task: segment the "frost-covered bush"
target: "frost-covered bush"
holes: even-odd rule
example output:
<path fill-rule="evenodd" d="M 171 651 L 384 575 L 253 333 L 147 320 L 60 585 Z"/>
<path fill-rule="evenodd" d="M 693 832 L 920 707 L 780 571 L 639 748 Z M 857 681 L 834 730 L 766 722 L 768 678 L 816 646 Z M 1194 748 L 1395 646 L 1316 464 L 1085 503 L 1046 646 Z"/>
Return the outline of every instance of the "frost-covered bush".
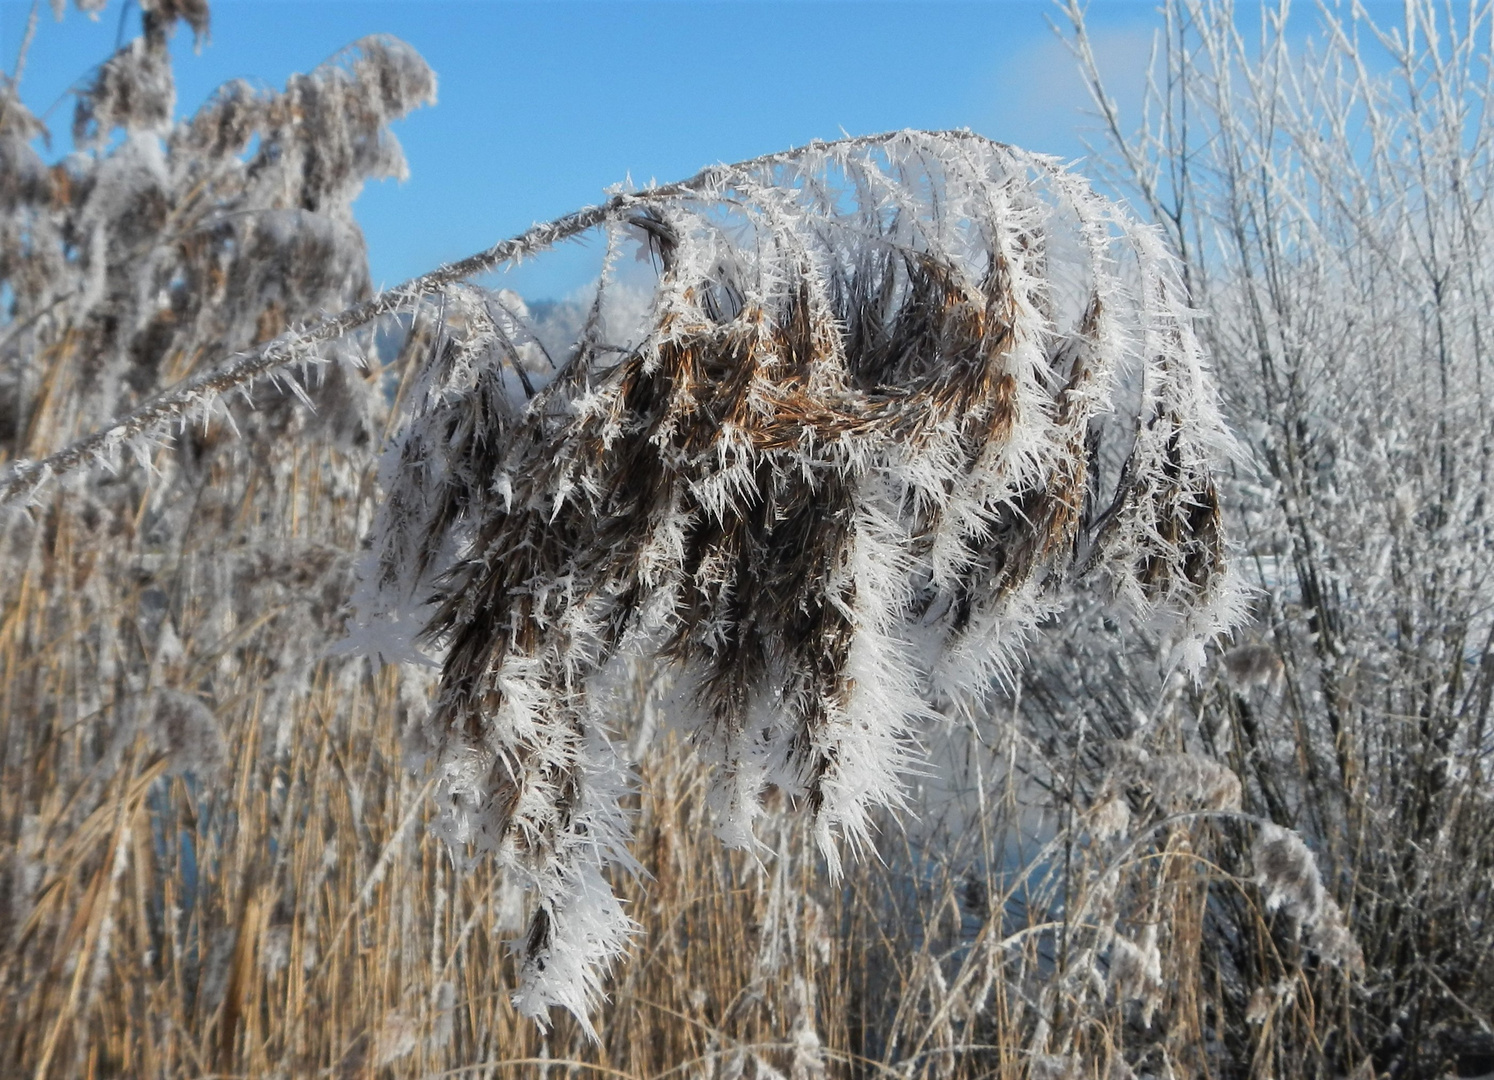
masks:
<path fill-rule="evenodd" d="M 1487 331 L 1493 246 L 1490 5 L 1408 2 L 1384 20 L 1358 5 L 1324 5 L 1304 18 L 1282 3 L 1258 10 L 1184 0 L 1166 5 L 1148 124 L 1133 137 L 1100 91 L 1111 144 L 1105 155 L 1183 255 L 1191 294 L 1211 315 L 1199 330 L 1216 360 L 1224 407 L 1249 453 L 1220 488 L 1238 516 L 1246 579 L 1258 588 L 1257 624 L 1180 709 L 1192 740 L 1228 761 L 1241 777 L 1244 806 L 1304 835 L 1315 855 L 1285 837 L 1258 849 L 1268 865 L 1319 865 L 1327 888 L 1266 887 L 1281 937 L 1268 942 L 1242 930 L 1254 913 L 1220 906 L 1213 952 L 1221 976 L 1218 1006 L 1232 1053 L 1286 1069 L 1346 1073 L 1364 1063 L 1396 1076 L 1436 1076 L 1460 1062 L 1472 1073 L 1494 996 L 1494 845 L 1488 765 L 1494 665 L 1492 362 Z M 1155 700 L 1155 678 L 1137 654 L 1103 633 L 1078 642 L 1061 666 L 1037 665 L 1033 679 L 1076 687 L 1054 710 L 1056 726 L 1074 728 L 1076 718 L 1126 734 L 1136 700 Z M 1363 951 L 1364 985 L 1355 988 L 1282 952 L 1304 915 L 1339 910 Z M 1303 980 L 1276 1023 L 1249 1023 L 1252 979 L 1294 985 Z M 1322 946 L 1353 958 L 1335 932 L 1321 931 Z"/>

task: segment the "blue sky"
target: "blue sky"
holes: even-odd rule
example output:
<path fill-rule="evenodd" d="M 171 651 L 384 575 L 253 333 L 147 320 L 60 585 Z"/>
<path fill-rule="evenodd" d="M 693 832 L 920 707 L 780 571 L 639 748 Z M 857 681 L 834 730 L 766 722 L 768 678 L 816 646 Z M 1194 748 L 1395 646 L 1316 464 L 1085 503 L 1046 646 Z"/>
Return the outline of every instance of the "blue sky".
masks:
<path fill-rule="evenodd" d="M 870 3 L 847 0 L 752 2 L 508 0 L 214 0 L 212 40 L 196 55 L 184 29 L 176 40 L 179 111 L 189 113 L 223 80 L 243 75 L 277 85 L 367 33 L 391 33 L 413 44 L 438 73 L 440 102 L 397 125 L 412 171 L 408 182 L 371 185 L 357 205 L 376 282 L 389 285 L 603 196 L 604 188 L 630 176 L 636 181 L 681 179 L 711 162 L 737 160 L 812 140 L 905 127 L 967 127 L 998 139 L 1071 158 L 1081 156 L 1087 98 L 1068 53 L 1045 22 L 1059 12 L 1045 0 L 1007 0 Z M 45 110 L 115 48 L 123 5 L 114 0 L 96 22 L 71 8 L 59 24 L 46 3 L 22 82 L 22 96 L 37 113 Z M 1123 102 L 1136 103 L 1157 16 L 1151 0 L 1092 0 L 1091 29 L 1102 64 Z M 566 295 L 593 273 L 594 253 L 573 248 L 528 267 L 514 283 L 530 296 Z M 0 65 L 12 72 L 30 0 L 0 0 Z M 70 124 L 71 102 L 63 100 L 48 117 L 59 136 Z M 126 16 L 127 36 L 139 25 L 133 9 Z"/>

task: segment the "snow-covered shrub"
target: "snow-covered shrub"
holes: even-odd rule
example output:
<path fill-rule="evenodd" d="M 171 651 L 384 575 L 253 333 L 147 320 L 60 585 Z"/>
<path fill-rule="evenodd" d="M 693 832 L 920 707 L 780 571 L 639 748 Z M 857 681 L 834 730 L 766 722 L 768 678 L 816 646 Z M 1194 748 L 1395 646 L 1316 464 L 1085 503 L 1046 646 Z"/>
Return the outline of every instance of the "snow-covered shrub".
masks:
<path fill-rule="evenodd" d="M 1407 2 L 1385 19 L 1365 5 L 1318 4 L 1315 30 L 1285 3 L 1255 8 L 1181 0 L 1166 5 L 1148 124 L 1131 136 L 1094 76 L 1110 144 L 1105 156 L 1183 256 L 1191 295 L 1210 315 L 1199 331 L 1216 360 L 1224 406 L 1249 455 L 1220 488 L 1240 523 L 1245 577 L 1258 589 L 1257 626 L 1179 707 L 1189 737 L 1238 771 L 1244 808 L 1300 832 L 1312 851 L 1285 835 L 1260 847 L 1265 905 L 1277 907 L 1273 939 L 1249 932 L 1257 911 L 1221 900 L 1211 952 L 1221 975 L 1217 1006 L 1230 1056 L 1282 1072 L 1352 1073 L 1368 1058 L 1376 1071 L 1403 1076 L 1443 1076 L 1484 1034 L 1494 999 L 1494 802 L 1487 787 L 1494 664 L 1493 380 L 1487 327 L 1494 248 L 1490 5 Z M 1057 669 L 1040 662 L 1033 679 L 1053 684 L 1062 669 L 1077 689 L 1054 713 L 1055 726 L 1073 729 L 1076 715 L 1125 736 L 1135 700 L 1155 700 L 1155 679 L 1137 653 L 1104 662 L 1102 679 L 1082 674 L 1125 646 L 1095 635 Z M 1336 913 L 1363 949 L 1364 984 L 1353 987 L 1313 960 L 1327 954 L 1356 962 Z M 1269 1025 L 1249 1025 L 1251 987 L 1296 986 Z M 1303 882 L 1310 861 L 1323 870 L 1323 893 L 1274 873 L 1295 866 Z M 1296 923 L 1323 915 L 1299 956 Z"/>

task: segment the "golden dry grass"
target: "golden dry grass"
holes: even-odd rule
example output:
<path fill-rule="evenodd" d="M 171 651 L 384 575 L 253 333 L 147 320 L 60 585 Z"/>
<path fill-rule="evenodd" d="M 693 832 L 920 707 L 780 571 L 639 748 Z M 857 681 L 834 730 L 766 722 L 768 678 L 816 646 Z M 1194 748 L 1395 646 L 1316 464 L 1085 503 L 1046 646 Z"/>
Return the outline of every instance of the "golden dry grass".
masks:
<path fill-rule="evenodd" d="M 522 927 L 513 896 L 484 862 L 463 870 L 426 827 L 435 810 L 426 783 L 403 766 L 399 732 L 406 708 L 394 669 L 336 677 L 336 661 L 322 661 L 287 717 L 268 715 L 263 656 L 277 630 L 273 617 L 239 633 L 234 677 L 219 682 L 214 705 L 229 751 L 218 774 L 167 775 L 172 758 L 150 748 L 144 728 L 120 743 L 119 699 L 86 713 L 75 707 L 81 681 L 96 675 L 88 622 L 120 614 L 88 612 L 80 593 L 113 557 L 59 513 L 50 560 L 10 581 L 3 654 L 6 764 L 0 791 L 0 828 L 14 841 L 0 1013 L 7 1076 L 548 1076 L 543 1061 L 565 1063 L 567 1074 L 634 1077 L 768 1075 L 755 1059 L 791 1075 L 926 1076 L 1026 1075 L 1036 1010 L 1032 978 L 1053 967 L 1053 934 L 1022 932 L 1022 920 L 1044 921 L 1051 882 L 1004 874 L 993 854 L 1011 849 L 1022 809 L 1012 777 L 986 781 L 989 800 L 978 817 L 942 830 L 930 822 L 882 837 L 883 860 L 858 863 L 838 888 L 818 870 L 800 817 L 784 818 L 783 858 L 764 867 L 717 844 L 704 803 L 706 772 L 675 737 L 661 737 L 644 757 L 636 829 L 646 877 L 623 884 L 644 931 L 616 978 L 593 1045 L 565 1015 L 547 1035 L 510 1008 L 514 971 L 505 939 Z M 1162 897 L 1174 920 L 1171 951 L 1196 943 L 1204 880 L 1181 832 L 1163 848 Z M 1103 1067 L 1118 1015 L 1087 1017 L 1080 1041 Z M 289 498 L 302 537 L 335 528 L 331 509 Z M 221 641 L 207 647 L 202 629 L 183 633 L 183 655 L 223 667 Z M 1003 887 L 1012 892 L 1002 919 L 985 918 Z M 119 598 L 133 618 L 139 590 Z M 301 467 L 315 472 L 315 454 L 301 453 Z M 1001 934 L 1011 943 L 982 953 Z"/>

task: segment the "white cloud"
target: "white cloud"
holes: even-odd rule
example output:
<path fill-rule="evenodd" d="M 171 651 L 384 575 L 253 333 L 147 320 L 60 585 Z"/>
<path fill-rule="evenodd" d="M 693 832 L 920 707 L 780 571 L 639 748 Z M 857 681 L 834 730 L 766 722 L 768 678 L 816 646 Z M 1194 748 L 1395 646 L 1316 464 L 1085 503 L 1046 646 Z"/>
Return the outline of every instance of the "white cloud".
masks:
<path fill-rule="evenodd" d="M 1099 143 L 1099 124 L 1092 99 L 1067 41 L 1051 34 L 1032 38 L 1015 51 L 998 57 L 987 85 L 991 98 L 981 126 L 982 133 L 1037 151 L 1072 159 L 1084 153 L 1083 140 Z M 1149 8 L 1136 7 L 1148 17 L 1130 19 L 1116 25 L 1090 25 L 1090 43 L 1108 92 L 1120 108 L 1123 122 L 1134 126 L 1139 120 L 1147 69 L 1157 20 Z"/>

